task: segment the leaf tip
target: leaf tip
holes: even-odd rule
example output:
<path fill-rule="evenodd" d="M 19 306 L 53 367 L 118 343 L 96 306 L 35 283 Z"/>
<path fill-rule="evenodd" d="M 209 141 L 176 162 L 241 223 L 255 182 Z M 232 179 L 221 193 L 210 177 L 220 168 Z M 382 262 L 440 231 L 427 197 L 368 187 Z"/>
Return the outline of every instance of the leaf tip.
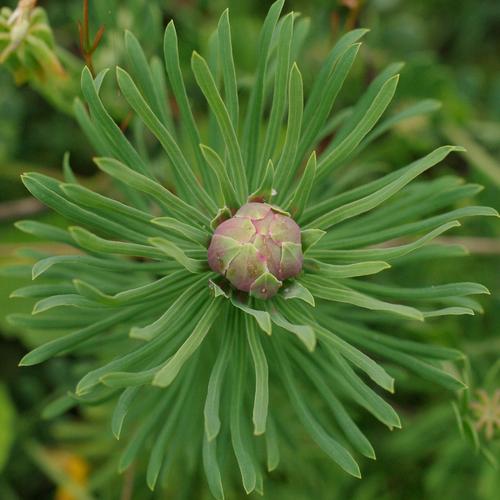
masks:
<path fill-rule="evenodd" d="M 19 367 L 32 366 L 36 364 L 38 364 L 32 360 L 30 354 L 31 356 L 31 352 L 29 353 L 28 353 L 24 356 L 21 359 L 18 364 Z"/>

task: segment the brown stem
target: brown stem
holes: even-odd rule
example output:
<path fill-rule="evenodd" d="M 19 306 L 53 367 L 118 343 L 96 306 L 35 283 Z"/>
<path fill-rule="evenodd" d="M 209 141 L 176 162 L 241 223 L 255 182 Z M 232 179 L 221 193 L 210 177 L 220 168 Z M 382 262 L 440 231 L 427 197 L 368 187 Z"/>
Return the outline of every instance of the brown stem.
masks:
<path fill-rule="evenodd" d="M 86 65 L 94 77 L 95 73 L 93 61 L 93 55 L 102 40 L 105 28 L 104 26 L 100 26 L 92 42 L 90 41 L 89 18 L 89 4 L 88 0 L 83 0 L 83 22 L 78 22 L 79 39 L 80 47 L 80 51 Z"/>

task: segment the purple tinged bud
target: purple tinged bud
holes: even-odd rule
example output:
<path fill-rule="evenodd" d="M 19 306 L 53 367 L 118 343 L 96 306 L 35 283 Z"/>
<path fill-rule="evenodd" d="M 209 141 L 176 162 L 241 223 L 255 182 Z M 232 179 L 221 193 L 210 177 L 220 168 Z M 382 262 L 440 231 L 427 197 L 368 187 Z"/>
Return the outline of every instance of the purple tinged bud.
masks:
<path fill-rule="evenodd" d="M 281 286 L 283 281 L 298 275 L 302 269 L 303 259 L 300 227 L 278 208 L 265 203 L 252 202 L 242 206 L 233 217 L 219 225 L 214 232 L 208 251 L 208 262 L 212 270 L 224 275 L 236 289 L 247 292 L 259 299 L 268 299 L 275 295 Z"/>

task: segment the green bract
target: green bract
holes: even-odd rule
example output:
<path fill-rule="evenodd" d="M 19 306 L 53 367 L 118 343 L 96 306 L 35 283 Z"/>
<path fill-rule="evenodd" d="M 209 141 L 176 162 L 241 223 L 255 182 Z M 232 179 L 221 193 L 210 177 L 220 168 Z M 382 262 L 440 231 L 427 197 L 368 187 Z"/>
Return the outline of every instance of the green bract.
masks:
<path fill-rule="evenodd" d="M 330 112 L 355 59 L 364 30 L 355 30 L 339 38 L 315 78 L 305 103 L 297 57 L 304 37 L 296 13 L 280 18 L 283 0 L 272 5 L 261 29 L 257 65 L 247 97 L 237 79 L 233 60 L 228 12 L 223 12 L 214 39 L 209 62 L 195 52 L 190 60 L 194 77 L 209 106 L 208 131 L 201 130 L 188 98 L 179 64 L 177 38 L 173 22 L 166 27 L 164 49 L 168 91 L 158 59 L 149 64 L 138 42 L 128 33 L 129 72 L 117 68 L 118 87 L 135 115 L 134 141 L 125 136 L 109 114 L 98 96 L 106 71 L 94 78 L 86 68 L 82 74 L 82 90 L 86 103 L 75 102 L 75 115 L 98 154 L 96 166 L 115 180 L 116 196 L 99 194 L 78 183 L 67 166 L 65 183 L 37 173 L 24 174 L 23 181 L 33 195 L 72 222 L 66 230 L 29 220 L 18 223 L 21 230 L 73 247 L 65 256 L 26 252 L 36 260 L 31 272 L 38 283 L 15 292 L 16 296 L 37 298 L 33 315 L 12 315 L 10 321 L 22 328 L 54 331 L 54 338 L 23 357 L 21 365 L 33 365 L 62 354 L 84 359 L 74 391 L 54 403 L 53 414 L 75 405 L 116 399 L 111 430 L 125 442 L 119 470 L 146 461 L 148 485 L 153 488 L 175 468 L 187 482 L 202 462 L 212 494 L 223 499 L 223 481 L 232 488 L 235 471 L 247 492 L 263 490 L 263 471 L 279 467 L 280 445 L 300 446 L 305 433 L 348 474 L 361 476 L 354 454 L 375 458 L 373 447 L 351 416 L 350 406 L 361 406 L 389 428 L 400 427 L 398 415 L 373 386 L 393 393 L 394 381 L 384 368 L 385 360 L 446 389 L 462 389 L 463 383 L 443 368 L 442 361 L 460 360 L 461 354 L 453 349 L 419 343 L 405 336 L 406 326 L 447 314 L 472 314 L 481 308 L 469 295 L 488 292 L 475 283 L 431 284 L 423 289 L 391 282 L 389 268 L 463 253 L 460 248 L 431 244 L 435 238 L 457 226 L 462 217 L 498 214 L 489 208 L 463 205 L 462 200 L 478 192 L 478 186 L 463 184 L 454 176 L 409 183 L 460 148 L 446 145 L 403 167 L 367 181 L 367 171 L 352 166 L 351 159 L 391 125 L 427 107 L 417 105 L 377 125 L 395 93 L 400 65 L 390 65 L 373 82 L 350 110 Z M 303 267 L 277 277 L 281 271 L 258 273 L 266 289 L 273 280 L 289 279 L 266 301 L 224 286 L 224 278 L 209 268 L 207 250 L 213 234 L 242 207 L 255 201 L 262 206 L 282 207 L 300 227 L 300 239 L 285 234 L 282 252 L 304 256 Z M 153 155 L 144 140 L 144 131 L 161 145 L 161 155 Z M 316 160 L 315 147 L 334 132 L 333 136 Z M 176 99 L 179 118 L 174 121 L 169 99 Z M 363 278 L 383 272 L 387 279 Z M 270 269 L 279 261 L 270 255 Z"/>

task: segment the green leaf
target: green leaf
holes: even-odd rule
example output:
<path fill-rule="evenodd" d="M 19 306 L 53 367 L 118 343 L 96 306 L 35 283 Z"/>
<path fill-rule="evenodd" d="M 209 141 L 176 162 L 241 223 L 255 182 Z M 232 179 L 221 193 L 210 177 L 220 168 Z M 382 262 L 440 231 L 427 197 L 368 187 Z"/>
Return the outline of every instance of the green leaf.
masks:
<path fill-rule="evenodd" d="M 240 206 L 240 202 L 238 198 L 234 187 L 229 177 L 225 164 L 218 154 L 212 149 L 206 145 L 200 144 L 201 151 L 207 163 L 215 174 L 220 184 L 226 206 L 233 208 L 237 208 Z"/>
<path fill-rule="evenodd" d="M 455 391 L 466 388 L 464 383 L 447 372 L 415 357 L 405 353 L 400 350 L 365 339 L 364 342 L 365 347 L 374 352 L 404 367 L 418 375 L 429 382 L 438 384 L 447 389 Z"/>
<path fill-rule="evenodd" d="M 452 258 L 458 258 L 467 256 L 469 253 L 463 245 L 444 245 L 437 243 L 439 244 L 430 244 L 415 250 L 411 253 L 392 259 L 391 264 L 394 267 L 403 265 L 407 265 L 407 263 L 422 262 L 432 260 Z"/>
<path fill-rule="evenodd" d="M 166 128 L 172 131 L 172 126 L 170 113 L 167 107 L 168 99 L 164 99 L 161 88 L 157 87 L 153 75 L 152 68 L 148 63 L 141 46 L 136 38 L 128 29 L 125 33 L 125 45 L 127 61 L 131 69 L 131 73 L 138 85 L 148 104 L 157 116 L 160 117 L 161 121 Z"/>
<path fill-rule="evenodd" d="M 307 229 L 301 231 L 301 238 L 302 248 L 304 255 L 315 245 L 317 244 L 326 233 L 325 231 L 318 229 Z"/>
<path fill-rule="evenodd" d="M 200 293 L 203 289 L 204 285 L 208 280 L 208 276 L 203 276 L 193 283 L 184 285 L 183 288 L 179 288 L 177 293 L 182 292 L 165 312 L 157 320 L 150 324 L 142 327 L 132 327 L 130 333 L 130 337 L 149 340 L 160 335 L 164 332 L 173 329 L 176 324 L 188 311 L 187 306 L 200 307 L 206 299 L 205 295 Z M 151 290 L 146 290 L 145 296 L 151 296 Z M 174 274 L 166 279 L 175 283 L 171 278 L 176 276 Z"/>
<path fill-rule="evenodd" d="M 174 392 L 170 391 L 160 399 L 159 403 L 154 406 L 152 412 L 145 416 L 134 435 L 130 439 L 120 458 L 118 469 L 120 473 L 126 470 L 134 461 L 154 427 L 164 416 L 166 410 L 172 399 Z"/>
<path fill-rule="evenodd" d="M 409 119 L 417 116 L 421 116 L 425 114 L 431 113 L 441 108 L 441 102 L 433 99 L 425 99 L 416 103 L 389 117 L 374 128 L 372 132 L 367 135 L 355 152 L 357 154 L 369 144 L 396 125 Z M 462 141 L 456 142 L 462 144 Z"/>
<path fill-rule="evenodd" d="M 413 204 L 406 210 L 400 207 L 397 201 L 388 204 L 371 213 L 340 227 L 329 235 L 329 245 L 332 249 L 345 248 L 353 248 L 370 245 L 414 234 L 426 230 L 433 229 L 443 223 L 469 216 L 475 216 L 477 211 L 482 214 L 483 210 L 479 207 L 463 207 L 423 219 L 417 220 L 427 213 L 434 213 L 441 208 L 464 198 L 474 197 L 477 191 L 470 192 L 468 185 L 462 188 L 446 192 L 440 189 L 434 198 L 429 198 L 432 194 L 423 195 L 421 199 L 411 200 L 410 196 L 403 197 Z M 410 219 L 418 219 L 413 222 L 409 222 L 399 225 L 400 222 L 405 222 Z M 485 215 L 496 215 L 487 210 Z M 370 227 L 370 232 L 364 232 L 365 227 Z M 452 194 L 454 199 L 450 200 L 448 194 Z"/>
<path fill-rule="evenodd" d="M 456 146 L 444 146 L 437 149 L 425 157 L 413 163 L 411 168 L 401 174 L 400 177 L 371 194 L 365 197 L 342 206 L 331 211 L 325 214 L 314 221 L 306 225 L 306 227 L 317 227 L 325 230 L 349 218 L 356 216 L 373 209 L 395 194 L 410 182 L 416 177 L 441 161 L 452 151 L 459 151 L 463 149 Z"/>
<path fill-rule="evenodd" d="M 328 78 L 322 91 L 321 101 L 319 102 L 314 114 L 304 119 L 303 133 L 300 139 L 299 147 L 298 160 L 301 160 L 310 149 L 319 143 L 319 136 L 324 125 L 329 115 L 337 97 L 354 62 L 358 53 L 361 44 L 357 43 L 349 46 L 342 45 L 344 50 L 335 62 Z M 312 108 L 306 105 L 306 112 Z M 307 104 L 309 105 L 309 99 Z"/>
<path fill-rule="evenodd" d="M 475 315 L 474 310 L 469 308 L 459 307 L 447 307 L 438 310 L 426 311 L 422 311 L 425 318 L 437 317 L 441 316 L 452 315 Z"/>
<path fill-rule="evenodd" d="M 30 220 L 22 220 L 14 223 L 15 227 L 24 232 L 35 236 L 43 240 L 64 243 L 72 246 L 76 245 L 67 231 L 48 224 Z"/>
<path fill-rule="evenodd" d="M 17 289 L 10 294 L 10 298 L 45 298 L 54 295 L 69 294 L 75 292 L 75 287 L 70 284 L 55 284 L 53 285 L 31 285 Z"/>
<path fill-rule="evenodd" d="M 166 207 L 181 220 L 192 220 L 203 226 L 208 227 L 210 223 L 210 218 L 202 213 L 173 194 L 158 183 L 148 178 L 133 171 L 123 164 L 118 161 L 111 158 L 98 158 L 94 160 L 99 168 L 111 176 L 117 178 L 136 190 L 144 192 L 151 196 Z"/>
<path fill-rule="evenodd" d="M 280 460 L 280 454 L 276 429 L 276 426 L 272 417 L 270 413 L 268 416 L 267 427 L 265 435 L 266 446 L 267 462 L 267 469 L 269 473 L 274 470 L 278 467 Z"/>
<path fill-rule="evenodd" d="M 250 296 L 260 299 L 264 300 L 274 295 L 282 285 L 282 282 L 277 279 L 274 275 L 269 272 L 265 272 L 258 277 L 253 283 L 250 290 Z"/>
<path fill-rule="evenodd" d="M 305 302 L 315 308 L 315 301 L 313 296 L 307 288 L 302 285 L 299 281 L 295 280 L 290 285 L 286 285 L 282 292 L 282 297 L 286 300 L 295 299 L 299 299 Z"/>
<path fill-rule="evenodd" d="M 424 317 L 420 311 L 412 307 L 382 301 L 348 288 L 332 286 L 331 281 L 317 276 L 313 278 L 304 276 L 301 280 L 310 290 L 315 297 L 322 298 L 326 300 L 336 301 L 351 304 L 363 308 L 380 311 L 386 311 L 412 319 L 423 321 Z"/>
<path fill-rule="evenodd" d="M 221 423 L 219 415 L 220 409 L 220 401 L 223 379 L 229 359 L 232 344 L 232 340 L 228 335 L 226 329 L 226 333 L 222 340 L 218 351 L 216 360 L 211 371 L 204 408 L 205 433 L 208 441 L 215 439 L 219 433 L 221 427 Z"/>
<path fill-rule="evenodd" d="M 395 76 L 401 71 L 404 66 L 404 63 L 398 62 L 389 65 L 371 82 L 368 88 L 364 93 L 361 98 L 359 98 L 347 120 L 342 126 L 327 149 L 327 153 L 336 148 L 338 144 L 342 142 L 358 125 L 360 121 L 366 113 L 366 111 L 374 101 L 389 79 Z"/>
<path fill-rule="evenodd" d="M 363 260 L 374 260 L 381 259 L 388 261 L 408 254 L 421 247 L 449 229 L 460 226 L 459 221 L 452 221 L 441 226 L 428 233 L 422 237 L 410 243 L 398 246 L 382 248 L 346 250 L 333 250 L 313 249 L 310 255 L 312 258 L 327 259 L 335 259 L 336 261 Z"/>
<path fill-rule="evenodd" d="M 209 441 L 205 435 L 203 439 L 202 456 L 204 469 L 210 491 L 217 500 L 224 500 L 224 494 L 220 471 L 217 459 L 216 442 L 214 441 Z"/>
<path fill-rule="evenodd" d="M 199 273 L 207 270 L 206 262 L 190 258 L 185 253 L 182 249 L 170 241 L 164 238 L 154 237 L 156 238 L 149 238 L 148 242 L 159 249 L 166 255 L 174 259 L 191 273 Z"/>
<path fill-rule="evenodd" d="M 104 135 L 102 135 L 92 121 L 89 115 L 86 107 L 80 99 L 77 96 L 74 101 L 73 108 L 74 115 L 80 127 L 90 142 L 94 150 L 98 152 L 98 154 L 105 156 L 110 156 L 114 154 L 113 150 L 106 141 Z"/>
<path fill-rule="evenodd" d="M 160 259 L 164 257 L 163 253 L 153 247 L 139 244 L 108 240 L 97 236 L 89 231 L 77 226 L 71 226 L 69 231 L 74 240 L 83 248 L 92 252 L 128 255 L 131 256 L 141 256 L 156 259 Z"/>
<path fill-rule="evenodd" d="M 361 477 L 359 467 L 350 453 L 341 445 L 329 435 L 317 421 L 309 409 L 302 395 L 297 388 L 290 366 L 277 341 L 273 343 L 280 367 L 281 379 L 286 389 L 291 402 L 299 418 L 307 431 L 320 448 L 345 471 L 355 477 Z"/>
<path fill-rule="evenodd" d="M 263 170 L 269 159 L 273 159 L 277 141 L 286 106 L 286 94 L 287 82 L 290 72 L 290 55 L 293 32 L 294 14 L 291 12 L 285 16 L 280 24 L 280 28 L 277 40 L 276 73 L 275 72 L 274 87 L 271 109 L 268 123 L 266 129 L 264 144 L 261 149 L 260 157 L 256 166 L 255 180 L 256 184 L 260 183 Z"/>
<path fill-rule="evenodd" d="M 156 374 L 152 384 L 160 387 L 167 387 L 172 383 L 185 363 L 197 350 L 205 338 L 217 317 L 220 311 L 222 302 L 221 299 L 213 299 L 211 303 L 207 306 L 205 311 L 202 317 L 191 334 L 178 350 Z"/>
<path fill-rule="evenodd" d="M 193 200 L 200 201 L 206 209 L 213 212 L 217 209 L 216 205 L 207 193 L 200 185 L 192 169 L 175 140 L 167 129 L 161 122 L 148 105 L 134 83 L 131 77 L 121 68 L 117 66 L 117 79 L 121 91 L 128 102 L 161 144 L 168 156 L 177 176 L 180 185 Z"/>
<path fill-rule="evenodd" d="M 327 173 L 347 159 L 350 154 L 378 121 L 393 98 L 399 79 L 399 75 L 395 75 L 386 81 L 367 109 L 363 116 L 348 135 L 329 153 L 321 156 L 318 166 L 318 175 L 323 178 Z"/>
<path fill-rule="evenodd" d="M 93 120 L 98 132 L 107 144 L 107 149 L 109 149 L 117 159 L 127 164 L 134 170 L 141 173 L 146 176 L 151 177 L 146 165 L 137 152 L 126 138 L 118 126 L 113 120 L 103 105 L 98 95 L 96 84 L 89 69 L 85 67 L 82 72 L 81 79 L 82 92 L 88 104 Z"/>
<path fill-rule="evenodd" d="M 310 352 L 314 351 L 316 344 L 316 336 L 313 328 L 309 325 L 298 325 L 290 323 L 278 310 L 272 306 L 268 306 L 268 310 L 272 320 L 276 325 L 296 335 L 303 343 Z"/>
<path fill-rule="evenodd" d="M 129 319 L 143 309 L 141 305 L 128 308 L 109 315 L 103 319 L 93 323 L 81 329 L 51 341 L 38 347 L 31 351 L 22 358 L 19 364 L 21 366 L 31 366 L 42 362 L 63 352 L 69 351 L 85 341 L 104 331 L 117 324 Z"/>
<path fill-rule="evenodd" d="M 115 260 L 99 258 L 86 255 L 76 255 L 58 255 L 51 257 L 45 258 L 35 263 L 32 269 L 32 279 L 35 279 L 52 268 L 52 266 L 64 264 L 66 268 L 78 268 L 81 274 L 85 273 L 99 274 L 118 271 L 118 272 L 143 271 L 154 271 L 163 273 L 174 270 L 178 270 L 178 264 L 171 262 L 139 262 L 128 260 Z M 52 277 L 58 277 L 62 274 L 69 278 L 68 272 L 59 271 Z M 118 282 L 125 277 L 115 273 L 114 279 Z M 75 271 L 71 271 L 71 278 Z M 109 280 L 109 274 L 107 276 Z"/>
<path fill-rule="evenodd" d="M 41 316 L 33 316 L 30 314 L 15 313 L 7 316 L 7 321 L 8 323 L 17 327 L 29 330 L 39 330 L 46 331 L 47 329 L 62 330 L 70 328 L 79 328 L 88 324 L 89 318 L 87 314 L 86 317 L 78 316 L 70 316 L 66 314 L 63 315 L 59 312 L 55 312 L 51 314 L 45 314 Z"/>
<path fill-rule="evenodd" d="M 113 372 L 107 373 L 101 377 L 100 381 L 109 388 L 125 388 L 135 386 L 142 386 L 151 383 L 155 375 L 158 371 L 158 367 L 156 367 L 151 369 L 138 372 Z"/>
<path fill-rule="evenodd" d="M 220 296 L 224 297 L 225 299 L 229 299 L 230 295 L 220 286 L 212 280 L 209 280 L 208 284 L 209 288 L 210 291 L 213 297 L 216 298 Z"/>
<path fill-rule="evenodd" d="M 111 423 L 112 432 L 116 439 L 120 439 L 121 432 L 126 415 L 127 415 L 134 400 L 140 390 L 140 386 L 135 387 L 130 387 L 123 391 L 120 397 L 117 402 L 113 412 Z"/>
<path fill-rule="evenodd" d="M 149 212 L 143 211 L 94 192 L 82 186 L 73 184 L 61 184 L 60 188 L 69 199 L 78 204 L 90 208 L 95 212 L 118 223 L 122 222 L 126 217 L 128 226 L 135 231 L 142 234 L 153 235 L 159 232 L 149 224 L 151 217 Z"/>
<path fill-rule="evenodd" d="M 317 260 L 313 259 L 306 261 L 306 269 L 310 272 L 326 277 L 337 279 L 338 278 L 345 278 L 370 275 L 378 273 L 391 267 L 391 265 L 383 261 L 370 261 L 351 264 L 341 265 L 326 264 Z"/>
<path fill-rule="evenodd" d="M 392 393 L 394 392 L 394 379 L 377 363 L 360 351 L 341 339 L 330 331 L 318 325 L 315 329 L 319 337 L 323 342 L 328 344 L 352 363 L 363 371 L 379 386 Z"/>
<path fill-rule="evenodd" d="M 231 175 L 240 204 L 244 203 L 247 192 L 247 183 L 245 170 L 237 136 L 227 110 L 217 88 L 214 79 L 206 62 L 198 53 L 193 52 L 191 63 L 193 72 L 197 82 L 216 118 L 227 148 L 228 149 L 229 161 Z"/>
<path fill-rule="evenodd" d="M 247 112 L 245 119 L 243 141 L 244 158 L 249 172 L 254 172 L 257 166 L 257 160 L 256 155 L 259 150 L 260 130 L 260 124 L 264 105 L 266 76 L 271 44 L 272 40 L 280 14 L 284 4 L 284 0 L 277 0 L 271 6 L 264 21 L 259 38 L 257 54 L 259 54 L 254 84 L 252 85 Z M 258 179 L 254 178 L 253 186 L 258 185 Z"/>
<path fill-rule="evenodd" d="M 260 202 L 264 201 L 268 203 L 272 203 L 272 198 L 275 192 L 273 188 L 275 176 L 274 173 L 274 169 L 272 160 L 270 159 L 268 162 L 263 178 L 259 187 L 248 197 L 248 201 L 253 201 Z"/>
<path fill-rule="evenodd" d="M 429 287 L 415 288 L 407 288 L 396 286 L 390 286 L 369 282 L 363 282 L 355 280 L 347 280 L 344 282 L 358 290 L 386 297 L 402 299 L 403 300 L 407 299 L 428 300 L 437 299 L 455 296 L 464 296 L 476 294 L 490 294 L 489 290 L 481 284 L 467 282 L 438 285 L 433 285 Z"/>
<path fill-rule="evenodd" d="M 231 41 L 231 32 L 229 18 L 229 9 L 226 9 L 221 16 L 218 25 L 217 31 L 218 35 L 217 39 L 219 52 L 219 60 L 221 65 L 224 84 L 225 98 L 229 114 L 235 130 L 238 130 L 238 122 L 239 106 L 236 75 Z"/>
<path fill-rule="evenodd" d="M 322 361 L 322 366 L 333 380 L 340 390 L 352 399 L 358 404 L 363 407 L 379 420 L 390 428 L 401 428 L 400 420 L 395 410 L 375 392 L 363 382 L 349 365 L 330 345 L 326 344 L 329 354 L 329 362 Z"/>
<path fill-rule="evenodd" d="M 244 381 L 246 365 L 246 361 L 245 352 L 239 338 L 235 338 L 235 348 L 233 352 L 233 358 L 235 361 L 233 365 L 231 391 L 230 422 L 230 428 L 231 440 L 233 448 L 240 471 L 244 488 L 247 494 L 253 491 L 256 487 L 257 475 L 250 451 L 247 445 L 242 427 L 242 409 L 244 398 Z"/>
<path fill-rule="evenodd" d="M 294 174 L 293 166 L 295 163 L 299 141 L 302 122 L 303 104 L 303 86 L 301 73 L 296 63 L 293 63 L 290 73 L 288 101 L 289 105 L 288 112 L 288 119 L 285 142 L 276 169 L 275 182 L 275 186 L 279 189 L 278 193 L 279 199 L 285 199 L 286 188 L 290 185 Z"/>
<path fill-rule="evenodd" d="M 316 172 L 316 153 L 313 151 L 307 163 L 304 171 L 297 186 L 291 201 L 285 205 L 286 209 L 290 211 L 294 219 L 299 221 L 307 205 L 314 181 Z"/>
<path fill-rule="evenodd" d="M 301 367 L 309 378 L 315 385 L 332 412 L 337 423 L 348 439 L 356 449 L 358 451 L 368 458 L 375 459 L 375 452 L 371 444 L 364 434 L 363 434 L 341 402 L 336 396 L 325 381 L 322 372 L 318 370 L 312 358 L 295 349 Z"/>
<path fill-rule="evenodd" d="M 253 411 L 254 434 L 257 435 L 263 434 L 266 430 L 266 426 L 268 411 L 269 396 L 268 377 L 268 366 L 266 357 L 260 339 L 253 323 L 247 317 L 246 321 L 247 337 L 253 361 L 255 373 L 255 391 Z"/>
<path fill-rule="evenodd" d="M 41 174 L 31 173 L 21 175 L 22 181 L 30 192 L 38 199 L 51 208 L 65 217 L 86 226 L 91 226 L 110 235 L 124 237 L 133 241 L 144 241 L 143 235 L 131 230 L 125 226 L 100 216 L 93 212 L 85 209 L 65 199 L 61 193 L 57 181 Z"/>
<path fill-rule="evenodd" d="M 330 345 L 333 349 L 363 371 L 376 383 L 381 387 L 390 392 L 394 392 L 394 379 L 378 364 L 362 352 L 340 338 L 329 329 L 330 325 L 328 323 L 328 328 L 324 328 L 316 322 L 308 319 L 309 310 L 306 311 L 304 306 L 301 305 L 293 309 L 287 304 L 283 309 L 289 318 L 295 321 L 304 323 L 309 321 L 319 339 L 322 343 Z"/>
<path fill-rule="evenodd" d="M 191 225 L 171 217 L 158 217 L 151 220 L 152 223 L 172 231 L 177 235 L 183 237 L 188 240 L 199 244 L 207 248 L 210 238 L 210 234 L 206 231 L 201 230 Z"/>
<path fill-rule="evenodd" d="M 201 172 L 205 171 L 203 158 L 199 149 L 200 137 L 188 98 L 180 66 L 178 48 L 178 41 L 174 22 L 170 21 L 166 28 L 164 36 L 164 61 L 168 76 L 175 99 L 178 106 L 181 120 L 180 121 L 187 133 L 187 137 L 191 145 L 191 149 Z"/>
<path fill-rule="evenodd" d="M 429 345 L 386 335 L 359 325 L 356 325 L 335 319 L 330 316 L 328 319 L 328 326 L 332 327 L 343 338 L 352 343 L 368 348 L 368 344 L 365 343 L 365 339 L 369 341 L 370 346 L 378 344 L 393 348 L 397 350 L 431 359 L 456 361 L 464 359 L 464 354 L 456 349 L 433 345 Z"/>
<path fill-rule="evenodd" d="M 319 108 L 324 100 L 324 96 L 328 89 L 328 82 L 332 74 L 336 68 L 337 63 L 340 57 L 345 53 L 348 48 L 366 34 L 370 30 L 364 29 L 357 29 L 348 32 L 342 36 L 331 50 L 324 62 L 321 69 L 315 78 L 308 98 L 306 104 L 304 112 L 304 123 L 309 123 L 313 120 Z"/>
<path fill-rule="evenodd" d="M 232 339 L 226 334 L 222 340 L 217 354 L 217 358 L 212 368 L 208 382 L 207 396 L 205 400 L 205 406 L 203 411 L 205 422 L 205 433 L 209 442 L 215 439 L 219 433 L 221 425 L 219 414 L 220 401 L 223 378 L 226 371 L 232 344 Z"/>
<path fill-rule="evenodd" d="M 82 308 L 95 307 L 100 307 L 94 302 L 86 299 L 77 294 L 63 294 L 61 295 L 54 295 L 43 299 L 35 303 L 32 313 L 34 315 L 38 314 L 56 307 L 70 306 Z"/>
<path fill-rule="evenodd" d="M 192 387 L 194 369 L 191 369 L 187 376 L 183 379 L 181 388 L 176 396 L 173 407 L 164 419 L 162 427 L 155 440 L 153 446 L 147 468 L 146 475 L 146 480 L 150 489 L 154 490 L 162 468 L 168 444 L 179 425 L 179 419 L 183 409 L 183 406 L 186 402 L 186 397 Z"/>
<path fill-rule="evenodd" d="M 47 420 L 51 420 L 62 415 L 71 409 L 75 407 L 78 403 L 76 399 L 69 394 L 64 395 L 59 397 L 47 404 L 44 408 L 41 415 L 42 419 Z"/>
<path fill-rule="evenodd" d="M 78 383 L 76 389 L 77 396 L 82 396 L 89 393 L 96 385 L 101 383 L 102 379 L 106 374 L 122 370 L 131 369 L 139 364 L 151 366 L 156 364 L 165 359 L 165 355 L 164 350 L 169 353 L 172 346 L 178 344 L 169 342 L 172 339 L 159 336 L 152 340 L 124 355 L 116 358 L 106 364 L 87 373 Z"/>
<path fill-rule="evenodd" d="M 268 312 L 252 308 L 244 304 L 237 299 L 231 296 L 231 301 L 232 305 L 243 311 L 245 313 L 249 315 L 253 316 L 260 328 L 268 335 L 272 335 L 272 327 L 271 320 L 270 316 Z"/>
<path fill-rule="evenodd" d="M 360 199 L 380 189 L 398 179 L 401 175 L 406 173 L 414 168 L 415 162 L 405 166 L 373 181 L 366 183 L 335 196 L 327 198 L 323 201 L 314 206 L 307 209 L 303 219 L 308 222 L 338 207 Z M 429 189 L 428 184 L 425 184 L 425 190 Z"/>

